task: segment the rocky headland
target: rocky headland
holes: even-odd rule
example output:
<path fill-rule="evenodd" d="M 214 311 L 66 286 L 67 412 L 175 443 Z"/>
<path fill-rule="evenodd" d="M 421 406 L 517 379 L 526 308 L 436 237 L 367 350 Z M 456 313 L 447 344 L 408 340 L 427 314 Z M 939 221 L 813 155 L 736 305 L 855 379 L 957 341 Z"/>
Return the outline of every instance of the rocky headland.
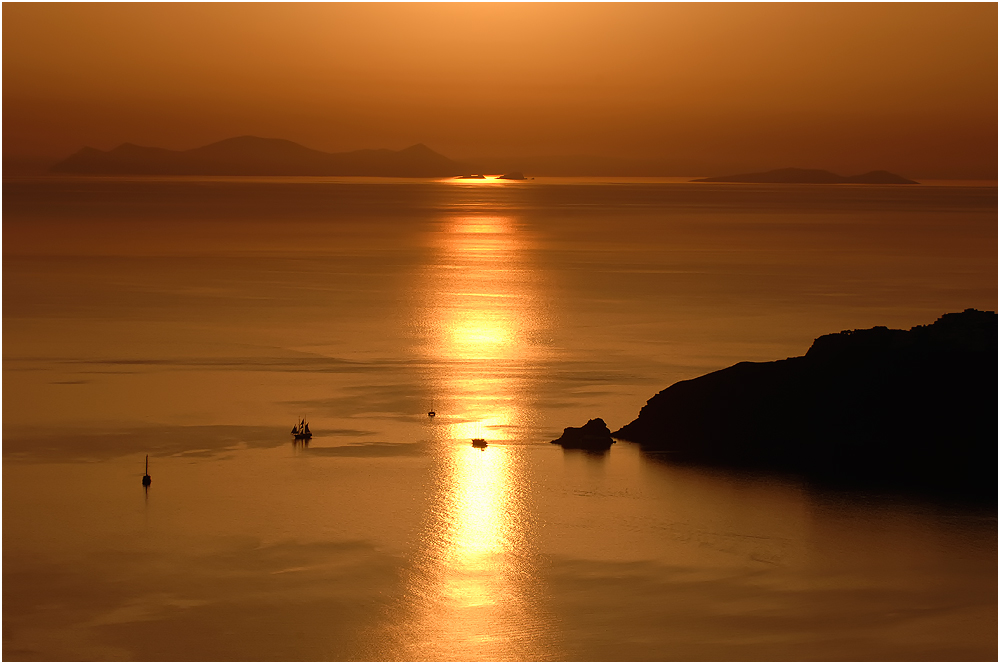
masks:
<path fill-rule="evenodd" d="M 880 327 L 829 334 L 816 339 L 805 356 L 770 362 L 745 362 L 690 380 L 678 382 L 651 398 L 633 421 L 613 434 L 615 438 L 637 442 L 645 450 L 667 452 L 677 460 L 718 465 L 791 471 L 831 483 L 907 490 L 991 502 L 997 496 L 997 314 L 970 309 L 944 315 L 932 324 L 901 330 Z"/>

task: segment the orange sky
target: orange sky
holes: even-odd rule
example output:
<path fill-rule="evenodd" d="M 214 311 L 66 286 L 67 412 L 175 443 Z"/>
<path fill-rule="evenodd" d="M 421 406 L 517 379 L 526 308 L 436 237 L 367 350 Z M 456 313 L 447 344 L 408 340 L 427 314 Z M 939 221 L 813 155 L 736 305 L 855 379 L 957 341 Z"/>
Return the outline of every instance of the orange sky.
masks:
<path fill-rule="evenodd" d="M 298 4 L 3 4 L 3 156 L 63 157 L 85 145 L 108 149 L 122 142 L 185 149 L 241 134 L 287 138 L 329 152 L 377 146 L 398 149 L 420 141 L 453 158 L 587 154 L 662 160 L 689 174 L 717 174 L 731 168 L 817 167 L 848 173 L 885 168 L 913 177 L 995 178 L 997 170 L 997 4 Z"/>

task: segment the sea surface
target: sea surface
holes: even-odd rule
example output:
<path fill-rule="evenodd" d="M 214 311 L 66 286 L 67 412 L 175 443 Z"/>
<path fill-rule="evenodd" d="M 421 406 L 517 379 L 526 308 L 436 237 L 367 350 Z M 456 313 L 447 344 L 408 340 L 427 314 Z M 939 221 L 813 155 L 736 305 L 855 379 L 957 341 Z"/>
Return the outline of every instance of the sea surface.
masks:
<path fill-rule="evenodd" d="M 997 189 L 995 183 L 904 186 L 698 184 L 675 180 L 549 179 L 474 182 L 324 178 L 5 178 L 3 185 L 3 660 L 997 660 L 997 512 L 903 495 L 826 489 L 794 476 L 681 466 L 621 440 L 606 455 L 564 450 L 549 443 L 564 429 L 601 416 L 613 430 L 631 421 L 648 398 L 670 384 L 734 364 L 802 355 L 819 334 L 878 325 L 908 328 L 969 307 L 997 311 Z M 307 444 L 292 441 L 291 426 L 304 416 L 315 435 Z M 140 484 L 147 454 L 152 485 Z"/>

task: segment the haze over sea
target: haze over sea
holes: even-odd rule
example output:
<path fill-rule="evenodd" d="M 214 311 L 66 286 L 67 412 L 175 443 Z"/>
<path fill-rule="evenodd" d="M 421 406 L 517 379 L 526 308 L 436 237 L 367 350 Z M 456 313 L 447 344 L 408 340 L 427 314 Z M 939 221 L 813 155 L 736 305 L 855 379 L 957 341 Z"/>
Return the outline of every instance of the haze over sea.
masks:
<path fill-rule="evenodd" d="M 673 180 L 545 179 L 523 182 L 305 178 L 38 178 L 5 178 L 3 248 L 3 658 L 9 660 L 815 660 L 994 660 L 997 656 L 997 513 L 899 495 L 816 487 L 796 477 L 679 466 L 622 441 L 600 456 L 549 445 L 565 428 L 601 416 L 613 431 L 633 419 L 648 397 L 671 384 L 745 360 L 764 361 L 804 354 L 815 337 L 849 328 L 912 327 L 968 307 L 997 311 L 997 191 L 995 183 L 901 186 L 696 184 Z M 308 444 L 293 443 L 288 430 L 304 415 L 315 435 Z M 139 483 L 147 453 L 153 482 L 147 493 Z"/>

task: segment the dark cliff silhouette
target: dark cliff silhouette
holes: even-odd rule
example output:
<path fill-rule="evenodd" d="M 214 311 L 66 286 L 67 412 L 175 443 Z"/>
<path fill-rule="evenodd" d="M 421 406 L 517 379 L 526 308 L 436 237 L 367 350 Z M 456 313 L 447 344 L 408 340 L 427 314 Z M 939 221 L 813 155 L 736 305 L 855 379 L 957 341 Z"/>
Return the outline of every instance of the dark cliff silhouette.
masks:
<path fill-rule="evenodd" d="M 91 175 L 270 175 L 440 177 L 454 176 L 471 170 L 469 165 L 456 162 L 420 144 L 398 151 L 384 149 L 331 153 L 310 149 L 288 140 L 243 136 L 224 140 L 192 150 L 180 151 L 138 146 L 126 143 L 106 152 L 86 147 L 50 168 L 52 172 Z"/>
<path fill-rule="evenodd" d="M 818 337 L 805 356 L 764 363 L 745 362 L 690 380 L 678 382 L 651 398 L 634 421 L 613 434 L 617 438 L 639 442 L 643 449 L 669 451 L 679 460 L 725 465 L 795 471 L 829 482 L 911 490 L 992 501 L 997 494 L 997 314 L 969 309 L 961 313 L 946 314 L 931 325 L 915 327 L 908 331 L 879 327 Z"/>
<path fill-rule="evenodd" d="M 692 182 L 768 183 L 803 184 L 919 184 L 914 181 L 886 171 L 872 171 L 864 174 L 853 176 L 840 176 L 825 170 L 812 169 L 784 168 L 765 172 L 704 178 L 692 180 Z"/>
<path fill-rule="evenodd" d="M 615 441 L 611 436 L 610 430 L 601 418 L 590 419 L 583 427 L 566 427 L 561 437 L 550 442 L 571 449 L 582 449 L 592 451 L 607 451 Z"/>

